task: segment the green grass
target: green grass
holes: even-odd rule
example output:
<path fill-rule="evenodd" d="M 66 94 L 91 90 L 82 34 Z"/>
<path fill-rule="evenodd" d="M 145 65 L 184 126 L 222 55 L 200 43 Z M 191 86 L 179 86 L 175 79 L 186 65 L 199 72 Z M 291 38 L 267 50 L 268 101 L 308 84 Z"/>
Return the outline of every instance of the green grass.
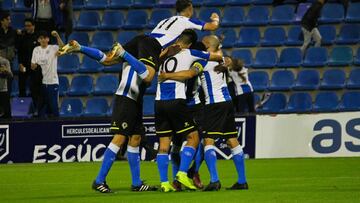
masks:
<path fill-rule="evenodd" d="M 250 189 L 246 191 L 227 191 L 223 189 L 218 192 L 182 192 L 172 193 L 150 192 L 130 192 L 129 188 L 131 179 L 127 162 L 116 162 L 108 176 L 108 183 L 116 193 L 108 195 L 96 193 L 90 189 L 91 183 L 99 169 L 100 163 L 71 163 L 49 164 L 22 164 L 0 165 L 0 202 L 77 202 L 102 202 L 107 203 L 114 202 L 118 203 L 125 202 L 144 202 L 149 203 L 154 202 L 158 203 L 187 202 L 191 203 L 204 202 L 212 202 L 216 203 L 225 202 L 327 202 L 360 202 L 360 158 L 322 158 L 320 159 L 284 159 L 250 160 L 246 161 L 247 176 Z M 224 188 L 235 182 L 236 174 L 232 161 L 218 161 L 219 175 Z M 142 172 L 142 178 L 147 180 L 147 183 L 159 185 L 159 179 L 156 164 L 151 162 L 142 162 L 141 166 Z M 201 171 L 202 179 L 206 184 L 209 180 L 206 164 L 202 165 Z"/>

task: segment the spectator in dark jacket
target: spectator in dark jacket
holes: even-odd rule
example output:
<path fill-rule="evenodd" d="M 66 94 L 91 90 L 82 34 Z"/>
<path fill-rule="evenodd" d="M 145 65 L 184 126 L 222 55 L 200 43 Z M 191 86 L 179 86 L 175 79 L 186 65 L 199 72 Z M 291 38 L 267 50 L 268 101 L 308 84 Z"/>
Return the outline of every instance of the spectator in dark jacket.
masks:
<path fill-rule="evenodd" d="M 8 60 L 0 56 L 0 118 L 11 118 L 11 112 L 10 97 L 10 93 L 8 90 L 7 79 L 13 77 L 13 75 L 11 71 L 10 64 Z"/>

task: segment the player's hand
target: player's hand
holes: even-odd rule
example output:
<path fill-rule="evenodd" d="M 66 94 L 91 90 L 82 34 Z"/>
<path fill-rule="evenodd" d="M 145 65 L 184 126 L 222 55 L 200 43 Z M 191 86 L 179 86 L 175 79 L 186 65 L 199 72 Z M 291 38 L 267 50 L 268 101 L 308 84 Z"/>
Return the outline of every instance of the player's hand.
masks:
<path fill-rule="evenodd" d="M 19 64 L 19 71 L 23 73 L 26 72 L 26 68 L 27 67 L 23 66 L 23 64 Z"/>
<path fill-rule="evenodd" d="M 51 34 L 53 37 L 59 37 L 59 35 L 57 31 L 52 31 Z"/>
<path fill-rule="evenodd" d="M 162 71 L 160 71 L 160 73 L 158 77 L 158 82 L 160 83 L 165 81 L 166 79 L 167 81 L 167 76 L 166 72 Z"/>
<path fill-rule="evenodd" d="M 210 18 L 212 21 L 216 21 L 219 22 L 220 20 L 220 18 L 218 14 L 216 13 L 212 13 L 210 17 Z"/>

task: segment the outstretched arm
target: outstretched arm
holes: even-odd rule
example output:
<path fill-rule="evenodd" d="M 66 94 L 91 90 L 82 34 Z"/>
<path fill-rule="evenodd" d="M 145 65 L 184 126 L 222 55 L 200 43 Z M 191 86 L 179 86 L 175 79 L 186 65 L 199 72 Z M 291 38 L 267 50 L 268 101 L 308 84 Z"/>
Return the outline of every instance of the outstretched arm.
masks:
<path fill-rule="evenodd" d="M 183 81 L 187 80 L 196 76 L 203 71 L 203 67 L 200 63 L 196 62 L 189 70 L 185 70 L 171 73 L 161 72 L 159 76 L 158 77 L 158 81 L 161 82 L 165 81 L 166 80 L 174 80 L 182 82 Z"/>
<path fill-rule="evenodd" d="M 52 30 L 51 35 L 56 38 L 57 42 L 57 44 L 58 44 L 60 48 L 64 46 L 64 44 L 60 36 L 57 31 L 53 31 Z"/>
<path fill-rule="evenodd" d="M 211 17 L 209 18 L 213 21 L 211 22 L 209 22 L 205 24 L 203 28 L 204 30 L 213 31 L 218 29 L 219 28 L 219 24 L 220 20 L 219 15 L 216 13 L 212 13 Z"/>

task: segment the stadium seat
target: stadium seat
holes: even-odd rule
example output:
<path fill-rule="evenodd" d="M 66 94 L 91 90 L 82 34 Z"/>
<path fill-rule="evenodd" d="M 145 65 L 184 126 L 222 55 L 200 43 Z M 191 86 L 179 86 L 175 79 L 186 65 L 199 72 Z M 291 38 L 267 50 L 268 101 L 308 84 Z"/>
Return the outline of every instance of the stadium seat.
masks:
<path fill-rule="evenodd" d="M 295 21 L 296 23 L 300 23 L 304 15 L 308 9 L 311 5 L 311 3 L 300 3 L 297 8 L 297 10 L 295 16 Z"/>
<path fill-rule="evenodd" d="M 76 98 L 65 98 L 62 102 L 60 109 L 60 116 L 63 117 L 78 117 L 82 115 L 83 111 L 83 105 L 80 99 Z"/>
<path fill-rule="evenodd" d="M 306 67 L 322 67 L 327 65 L 327 57 L 328 59 L 327 49 L 323 47 L 310 47 L 306 52 L 305 58 L 302 65 Z"/>
<path fill-rule="evenodd" d="M 226 7 L 224 10 L 224 14 L 222 19 L 221 22 L 221 27 L 239 26 L 241 25 L 244 20 L 244 15 L 245 17 L 244 11 L 242 7 Z"/>
<path fill-rule="evenodd" d="M 15 2 L 14 0 L 14 5 L 12 10 L 16 12 L 31 12 L 31 8 L 25 7 L 24 0 L 16 0 Z"/>
<path fill-rule="evenodd" d="M 11 114 L 12 118 L 29 118 L 31 117 L 32 99 L 29 97 L 16 97 L 11 99 Z"/>
<path fill-rule="evenodd" d="M 95 60 L 90 58 L 91 57 L 85 56 L 84 57 L 82 63 L 79 68 L 78 71 L 80 73 L 95 73 L 99 72 L 103 70 L 103 66 Z"/>
<path fill-rule="evenodd" d="M 344 6 L 340 4 L 328 3 L 327 3 L 323 6 L 322 11 L 319 20 L 320 23 L 339 23 L 343 21 L 344 17 Z"/>
<path fill-rule="evenodd" d="M 96 95 L 113 95 L 116 91 L 118 87 L 119 83 L 118 77 L 117 77 L 113 75 L 101 75 L 101 76 L 97 78 L 96 83 L 93 94 Z"/>
<path fill-rule="evenodd" d="M 344 71 L 339 69 L 332 69 L 330 70 L 326 70 L 328 71 L 324 72 L 322 81 L 320 85 L 320 89 L 342 89 L 346 86 L 345 85 L 346 76 Z"/>
<path fill-rule="evenodd" d="M 276 66 L 277 62 L 278 59 L 276 50 L 274 49 L 268 48 L 270 49 L 259 49 L 256 54 L 254 63 L 252 65 L 253 68 L 273 68 Z"/>
<path fill-rule="evenodd" d="M 64 55 L 60 57 L 58 57 L 58 73 L 74 73 L 78 69 L 80 65 L 79 58 L 76 54 L 67 54 L 69 55 Z"/>
<path fill-rule="evenodd" d="M 138 32 L 134 31 L 122 31 L 118 33 L 117 40 L 119 43 L 124 45 L 125 44 L 131 40 L 133 38 L 138 35 Z"/>
<path fill-rule="evenodd" d="M 59 95 L 61 96 L 65 96 L 67 94 L 69 87 L 69 81 L 67 77 L 65 76 L 59 76 Z"/>
<path fill-rule="evenodd" d="M 227 5 L 232 6 L 239 6 L 248 5 L 252 3 L 252 0 L 227 0 L 226 3 Z"/>
<path fill-rule="evenodd" d="M 8 11 L 12 10 L 14 6 L 14 1 L 12 0 L 3 0 L 2 4 L 2 8 L 3 10 Z"/>
<path fill-rule="evenodd" d="M 143 114 L 144 116 L 148 116 L 155 115 L 154 109 L 155 107 L 155 96 L 151 95 L 145 95 L 143 99 Z"/>
<path fill-rule="evenodd" d="M 23 29 L 24 27 L 24 20 L 26 19 L 26 15 L 25 17 L 24 13 L 12 13 L 10 17 L 11 21 L 11 27 L 14 29 Z"/>
<path fill-rule="evenodd" d="M 226 5 L 226 1 L 212 0 L 203 0 L 203 6 L 212 7 L 222 7 Z"/>
<path fill-rule="evenodd" d="M 331 52 L 329 57 L 328 64 L 330 66 L 347 66 L 353 63 L 353 55 L 352 48 L 348 47 L 334 47 Z"/>
<path fill-rule="evenodd" d="M 161 8 L 173 8 L 176 2 L 176 0 L 159 0 L 155 6 Z"/>
<path fill-rule="evenodd" d="M 151 14 L 150 20 L 149 21 L 147 27 L 152 29 L 153 28 L 162 20 L 163 20 L 172 16 L 172 14 L 170 10 L 166 9 L 154 9 Z"/>
<path fill-rule="evenodd" d="M 295 93 L 290 96 L 288 105 L 285 111 L 291 113 L 295 113 L 308 112 L 312 110 L 312 99 L 309 93 Z"/>
<path fill-rule="evenodd" d="M 241 30 L 240 28 L 239 38 L 235 45 L 235 46 L 240 47 L 248 47 L 257 46 L 257 45 L 260 41 L 260 32 L 258 28 L 242 28 Z"/>
<path fill-rule="evenodd" d="M 267 102 L 266 101 L 262 108 L 256 110 L 259 112 L 264 113 L 278 113 L 284 111 L 284 110 L 286 107 L 287 102 L 286 97 L 284 94 L 280 93 L 272 93 L 270 97 Z"/>
<path fill-rule="evenodd" d="M 118 11 L 105 11 L 101 24 L 99 28 L 99 29 L 104 30 L 116 30 L 121 28 L 124 23 L 124 16 L 122 12 Z"/>
<path fill-rule="evenodd" d="M 84 0 L 75 0 L 71 1 L 73 2 L 72 6 L 73 4 L 73 9 L 76 10 L 82 10 L 80 9 L 84 8 Z"/>
<path fill-rule="evenodd" d="M 87 30 L 92 31 L 90 30 L 95 30 L 99 27 L 100 19 L 99 15 L 97 11 L 81 11 L 77 22 L 75 28 L 77 30 L 81 30 L 85 31 Z"/>
<path fill-rule="evenodd" d="M 352 92 L 347 92 L 343 94 L 339 107 L 340 110 L 345 111 L 359 111 L 360 109 L 360 92 L 354 92 L 350 91 Z"/>
<path fill-rule="evenodd" d="M 351 89 L 360 89 L 360 68 L 354 68 L 350 73 L 346 86 L 346 88 Z"/>
<path fill-rule="evenodd" d="M 221 43 L 223 48 L 232 48 L 234 45 L 237 39 L 237 35 L 235 30 L 231 28 L 221 28 L 216 31 L 216 35 L 223 39 Z"/>
<path fill-rule="evenodd" d="M 360 48 L 358 48 L 357 51 L 357 53 L 355 57 L 354 58 L 354 62 L 353 60 L 354 65 L 356 65 L 360 66 Z"/>
<path fill-rule="evenodd" d="M 103 51 L 107 51 L 111 49 L 114 42 L 114 39 L 112 33 L 109 31 L 98 31 L 100 32 L 95 32 L 92 39 L 91 47 L 99 49 Z"/>
<path fill-rule="evenodd" d="M 267 90 L 269 81 L 269 77 L 267 72 L 263 71 L 254 71 L 249 73 L 249 79 L 253 87 L 254 91 L 263 91 Z"/>
<path fill-rule="evenodd" d="M 335 42 L 336 36 L 336 30 L 334 26 L 330 25 L 323 25 L 319 26 L 319 31 L 321 35 L 322 39 L 321 45 L 331 45 Z"/>
<path fill-rule="evenodd" d="M 112 116 L 114 105 L 114 100 L 115 96 L 114 96 L 111 102 L 107 112 L 107 116 Z"/>
<path fill-rule="evenodd" d="M 335 92 L 319 92 L 316 96 L 315 101 L 313 107 L 313 111 L 318 112 L 332 112 L 337 110 L 339 104 L 339 100 L 338 97 Z"/>
<path fill-rule="evenodd" d="M 264 37 L 262 41 L 261 42 L 261 46 L 282 46 L 285 42 L 286 38 L 286 34 L 284 29 L 281 27 L 270 27 L 266 29 L 264 33 Z"/>
<path fill-rule="evenodd" d="M 93 89 L 93 79 L 91 76 L 85 75 L 79 75 L 81 76 L 76 76 L 72 79 L 71 84 L 71 85 L 67 94 L 69 96 L 87 96 L 91 94 Z"/>
<path fill-rule="evenodd" d="M 271 79 L 271 83 L 269 87 L 269 90 L 274 91 L 284 91 L 291 90 L 292 87 L 294 83 L 295 79 L 294 75 L 291 71 L 287 70 L 280 70 L 275 72 L 274 72 Z"/>
<path fill-rule="evenodd" d="M 107 6 L 107 1 L 91 0 L 86 0 L 85 3 L 85 7 L 83 7 L 87 10 L 97 10 L 106 9 L 108 5 Z"/>
<path fill-rule="evenodd" d="M 252 54 L 250 50 L 246 49 L 239 49 L 241 50 L 236 50 L 232 51 L 232 57 L 235 58 L 241 59 L 244 63 L 244 65 L 248 67 L 252 66 L 253 60 Z"/>
<path fill-rule="evenodd" d="M 122 69 L 122 63 L 118 63 L 110 66 L 104 66 L 103 72 L 110 73 L 120 73 L 120 72 Z"/>
<path fill-rule="evenodd" d="M 203 2 L 203 0 L 193 0 L 192 3 L 194 7 L 197 7 L 202 6 Z"/>
<path fill-rule="evenodd" d="M 210 8 L 201 8 L 199 14 L 198 18 L 203 21 L 206 22 L 210 21 L 210 17 L 212 13 L 217 13 L 220 17 L 221 20 L 221 11 L 217 8 L 212 7 Z"/>
<path fill-rule="evenodd" d="M 132 6 L 133 0 L 110 0 L 110 2 L 108 8 L 113 9 L 128 9 Z"/>
<path fill-rule="evenodd" d="M 273 8 L 272 12 L 272 16 L 270 22 L 270 24 L 277 25 L 281 25 L 290 24 L 294 22 L 294 15 L 295 11 L 293 6 L 289 5 L 283 5 Z"/>
<path fill-rule="evenodd" d="M 145 10 L 130 10 L 127 15 L 125 23 L 123 27 L 125 29 L 144 29 L 147 23 L 148 16 Z"/>
<path fill-rule="evenodd" d="M 212 34 L 210 31 L 205 31 L 195 30 L 195 31 L 197 35 L 198 40 L 200 40 L 205 36 Z"/>
<path fill-rule="evenodd" d="M 320 78 L 319 72 L 315 70 L 303 70 L 298 73 L 296 81 L 293 87 L 293 90 L 313 90 L 317 89 L 319 84 Z"/>
<path fill-rule="evenodd" d="M 252 0 L 252 4 L 257 5 L 271 5 L 273 2 L 273 0 Z"/>
<path fill-rule="evenodd" d="M 285 45 L 292 46 L 301 46 L 303 43 L 303 34 L 300 26 L 294 26 L 290 28 L 288 32 L 287 41 L 286 40 Z"/>
<path fill-rule="evenodd" d="M 109 108 L 107 101 L 105 98 L 92 98 L 87 100 L 86 106 L 84 111 L 83 116 L 87 117 L 98 116 L 106 116 Z"/>
<path fill-rule="evenodd" d="M 69 39 L 70 40 L 74 40 L 78 41 L 81 45 L 88 46 L 89 44 L 89 36 L 87 32 L 74 32 L 70 34 Z"/>
<path fill-rule="evenodd" d="M 351 3 L 349 7 L 348 8 L 348 9 L 345 21 L 347 22 L 354 23 L 359 23 L 360 21 L 360 2 L 358 3 Z"/>
<path fill-rule="evenodd" d="M 265 25 L 268 23 L 269 17 L 269 11 L 267 7 L 261 6 L 254 6 L 253 8 L 252 6 L 248 12 L 248 14 L 245 19 L 243 24 L 246 25 L 254 26 L 259 25 Z"/>
<path fill-rule="evenodd" d="M 154 7 L 155 3 L 156 5 L 156 0 L 133 0 L 133 2 L 132 7 L 135 8 L 150 8 Z"/>
<path fill-rule="evenodd" d="M 277 64 L 278 67 L 286 68 L 291 67 L 298 67 L 301 65 L 302 61 L 302 54 L 300 49 L 298 48 L 287 48 L 283 49 L 280 55 L 279 61 Z"/>
<path fill-rule="evenodd" d="M 360 38 L 360 25 L 354 24 L 346 24 L 342 25 L 338 39 L 336 41 L 337 44 L 355 44 L 359 42 Z"/>

